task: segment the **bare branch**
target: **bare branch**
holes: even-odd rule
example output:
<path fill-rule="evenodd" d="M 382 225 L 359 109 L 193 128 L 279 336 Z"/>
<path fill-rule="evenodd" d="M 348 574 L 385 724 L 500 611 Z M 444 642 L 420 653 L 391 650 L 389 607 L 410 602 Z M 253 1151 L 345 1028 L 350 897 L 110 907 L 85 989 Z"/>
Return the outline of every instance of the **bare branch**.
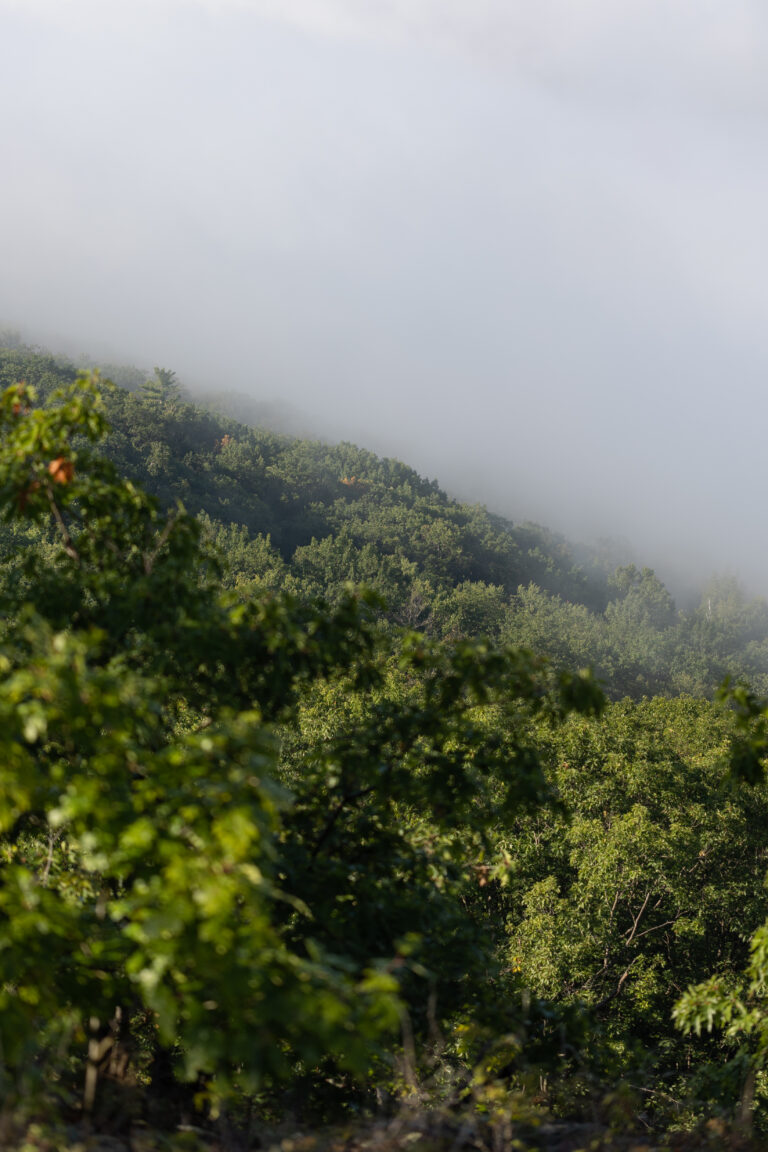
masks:
<path fill-rule="evenodd" d="M 609 920 L 609 924 L 612 924 L 615 912 L 618 905 L 619 900 L 622 894 L 622 889 L 617 889 L 615 897 L 612 905 L 610 911 Z"/>
<path fill-rule="evenodd" d="M 595 1005 L 595 1009 L 599 1010 L 605 1007 L 620 995 L 633 965 L 639 957 L 639 953 L 633 959 L 621 975 L 615 990 Z"/>
<path fill-rule="evenodd" d="M 673 919 L 652 926 L 636 934 L 635 939 L 639 939 L 646 935 L 666 927 L 674 925 L 680 917 L 684 915 L 684 911 L 680 911 Z"/>
<path fill-rule="evenodd" d="M 653 890 L 649 890 L 646 895 L 640 910 L 634 920 L 632 927 L 625 932 L 625 936 L 627 936 L 626 944 L 629 944 L 635 936 L 640 921 L 646 909 Z"/>
<path fill-rule="evenodd" d="M 158 539 L 156 547 L 152 552 L 144 554 L 143 558 L 145 574 L 149 576 L 152 572 L 156 560 L 163 547 L 168 540 L 178 518 L 176 510 L 168 518 L 164 527 Z"/>
<path fill-rule="evenodd" d="M 52 489 L 50 483 L 46 483 L 46 492 L 52 514 L 57 524 L 66 554 L 79 565 L 80 563 L 80 555 L 75 547 L 60 510 L 54 498 Z"/>
<path fill-rule="evenodd" d="M 46 861 L 40 879 L 41 886 L 47 886 L 53 861 L 53 856 L 55 845 L 61 837 L 63 833 L 63 828 L 56 832 L 50 830 L 48 836 L 48 849 Z"/>

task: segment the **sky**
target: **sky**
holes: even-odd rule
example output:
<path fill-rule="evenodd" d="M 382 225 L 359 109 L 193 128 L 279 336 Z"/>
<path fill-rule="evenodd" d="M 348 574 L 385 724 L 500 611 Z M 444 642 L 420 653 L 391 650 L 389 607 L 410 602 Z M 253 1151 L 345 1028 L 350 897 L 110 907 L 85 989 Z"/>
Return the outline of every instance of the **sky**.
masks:
<path fill-rule="evenodd" d="M 238 392 L 293 406 L 320 435 L 348 439 L 404 460 L 457 494 L 517 519 L 538 520 L 579 539 L 621 535 L 666 577 L 703 581 L 712 572 L 737 571 L 753 590 L 768 594 L 764 441 L 768 423 L 768 8 L 756 0 L 153 0 L 0 0 L 0 323 L 84 353 L 173 368 L 189 386 Z"/>

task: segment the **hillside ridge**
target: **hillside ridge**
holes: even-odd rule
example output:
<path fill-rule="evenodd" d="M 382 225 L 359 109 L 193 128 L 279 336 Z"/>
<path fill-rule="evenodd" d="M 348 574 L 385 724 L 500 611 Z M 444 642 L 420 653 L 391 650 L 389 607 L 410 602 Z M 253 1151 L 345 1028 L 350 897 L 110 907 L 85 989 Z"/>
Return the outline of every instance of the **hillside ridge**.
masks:
<path fill-rule="evenodd" d="M 388 623 L 454 639 L 479 635 L 523 645 L 570 667 L 593 666 L 612 697 L 680 694 L 711 695 L 725 677 L 748 681 L 757 691 L 768 692 L 768 605 L 746 596 L 734 579 L 713 580 L 703 588 L 699 607 L 679 612 L 669 592 L 651 569 L 617 564 L 609 548 L 580 554 L 563 536 L 534 523 L 515 523 L 479 505 L 459 502 L 408 465 L 345 442 L 329 444 L 248 425 L 185 397 L 173 374 L 160 369 L 160 378 L 143 382 L 140 370 L 110 366 L 118 382 L 105 398 L 112 430 L 104 448 L 119 470 L 144 487 L 166 508 L 179 501 L 202 522 L 208 542 L 225 557 L 226 583 L 242 592 L 285 589 L 334 602 L 347 582 L 367 585 L 384 596 Z M 44 397 L 77 377 L 77 366 L 47 353 L 4 347 L 0 351 L 0 384 L 5 387 L 25 378 Z"/>

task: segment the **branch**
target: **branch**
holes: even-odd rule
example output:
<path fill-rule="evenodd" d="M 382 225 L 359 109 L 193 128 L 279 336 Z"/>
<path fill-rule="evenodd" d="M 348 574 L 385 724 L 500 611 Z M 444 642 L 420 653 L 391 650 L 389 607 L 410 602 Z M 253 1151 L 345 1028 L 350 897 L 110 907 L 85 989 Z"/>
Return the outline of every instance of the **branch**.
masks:
<path fill-rule="evenodd" d="M 152 572 L 154 564 L 161 550 L 169 538 L 177 519 L 177 511 L 170 514 L 162 531 L 158 539 L 157 545 L 151 553 L 144 554 L 143 558 L 145 574 L 149 576 Z"/>
<path fill-rule="evenodd" d="M 60 510 L 54 498 L 50 483 L 46 483 L 46 492 L 50 507 L 63 541 L 63 546 L 67 555 L 79 565 L 81 561 L 80 556 L 73 543 L 69 532 L 63 518 Z"/>
<path fill-rule="evenodd" d="M 640 910 L 634 920 L 632 927 L 625 932 L 627 938 L 626 943 L 629 944 L 635 936 L 638 925 L 645 911 L 651 896 L 652 890 L 649 890 L 640 909 Z"/>
<path fill-rule="evenodd" d="M 679 918 L 685 914 L 684 911 L 680 911 L 673 919 L 652 926 L 635 935 L 635 939 L 639 939 L 645 935 L 668 926 L 674 925 Z"/>
<path fill-rule="evenodd" d="M 605 1007 L 620 995 L 630 972 L 632 966 L 639 957 L 639 953 L 633 959 L 624 971 L 619 979 L 616 989 L 602 1000 L 595 1005 L 595 1010 L 599 1010 Z"/>
<path fill-rule="evenodd" d="M 612 924 L 613 918 L 620 898 L 622 893 L 621 889 L 619 888 L 616 893 L 610 912 L 609 921 L 609 925 Z"/>
<path fill-rule="evenodd" d="M 314 860 L 318 854 L 321 848 L 332 832 L 343 810 L 349 803 L 354 801 L 375 791 L 375 785 L 352 793 L 344 794 L 330 815 L 323 830 L 318 839 L 311 853 L 310 859 Z"/>
<path fill-rule="evenodd" d="M 60 831 L 55 832 L 51 830 L 48 837 L 48 851 L 45 865 L 40 880 L 43 887 L 47 886 L 53 861 L 54 847 L 63 834 L 63 829 L 58 830 Z"/>

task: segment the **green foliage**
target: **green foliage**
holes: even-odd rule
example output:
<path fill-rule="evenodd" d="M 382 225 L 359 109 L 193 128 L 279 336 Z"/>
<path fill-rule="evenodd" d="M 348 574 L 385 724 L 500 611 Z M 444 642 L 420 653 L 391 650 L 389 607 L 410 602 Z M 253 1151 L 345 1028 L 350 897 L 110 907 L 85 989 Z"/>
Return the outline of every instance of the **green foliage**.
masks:
<path fill-rule="evenodd" d="M 24 1090 L 40 1061 L 85 1044 L 87 1029 L 108 1029 L 136 1062 L 138 1049 L 172 1053 L 177 1076 L 217 1092 L 261 1089 L 327 1068 L 362 1076 L 408 1013 L 418 1031 L 429 1029 L 423 1005 L 431 996 L 443 1017 L 492 1012 L 490 934 L 466 899 L 498 825 L 548 794 L 542 767 L 528 734 L 534 716 L 561 718 L 571 709 L 599 711 L 603 697 L 588 677 L 552 673 L 544 661 L 525 651 L 462 641 L 448 647 L 414 632 L 391 636 L 376 623 L 377 597 L 344 592 L 332 608 L 287 594 L 219 593 L 217 564 L 201 546 L 201 525 L 178 506 L 169 514 L 92 449 L 108 428 L 98 380 L 84 376 L 39 407 L 30 385 L 11 386 L 0 400 L 0 495 L 9 518 L 38 525 L 39 534 L 2 590 L 5 610 L 0 697 L 0 848 L 4 861 L 0 897 L 0 1051 L 6 1092 Z M 267 540 L 258 545 L 261 566 L 276 566 Z"/>
<path fill-rule="evenodd" d="M 287 825 L 294 834 L 285 854 L 287 884 L 315 910 L 328 949 L 384 955 L 398 953 L 404 940 L 419 940 L 417 955 L 442 1018 L 486 998 L 493 954 L 490 925 L 474 915 L 471 898 L 479 877 L 487 873 L 492 835 L 518 811 L 541 802 L 549 793 L 536 747 L 529 740 L 531 717 L 544 711 L 561 716 L 569 707 L 598 708 L 602 700 L 591 681 L 582 681 L 583 698 L 576 703 L 572 677 L 550 678 L 541 662 L 523 651 L 463 643 L 448 651 L 416 634 L 404 635 L 396 659 L 388 659 L 376 684 L 359 690 L 347 678 L 314 686 L 301 703 L 297 726 L 283 734 L 284 779 L 297 793 Z M 423 1017 L 429 989 L 415 987 L 412 1011 Z M 445 953 L 445 940 L 452 941 L 450 956 Z"/>
<path fill-rule="evenodd" d="M 153 1022 L 159 1044 L 177 1049 L 181 1077 L 216 1076 L 219 1091 L 232 1079 L 253 1087 L 267 1076 L 284 1076 L 298 1058 L 313 1063 L 327 1054 L 358 1074 L 367 1066 L 373 1040 L 397 1022 L 396 982 L 372 962 L 355 968 L 325 955 L 305 930 L 300 953 L 287 945 L 278 927 L 283 903 L 309 926 L 312 912 L 275 884 L 283 814 L 291 799 L 275 782 L 278 749 L 256 703 L 279 714 L 289 706 L 294 683 L 374 643 L 352 598 L 336 615 L 280 603 L 250 609 L 223 604 L 196 571 L 198 528 L 180 509 L 166 519 L 153 502 L 78 445 L 104 433 L 98 385 L 86 378 L 39 410 L 29 389 L 9 389 L 0 403 L 4 439 L 0 459 L 0 487 L 10 514 L 48 520 L 58 545 L 50 570 L 26 589 L 30 598 L 7 623 L 0 692 L 2 787 L 0 818 L 4 863 L 0 900 L 0 1041 L 6 1089 L 26 1083 L 37 1052 L 80 1036 L 88 1020 L 140 1015 Z M 195 701 L 195 688 L 209 687 L 197 731 L 185 732 L 174 721 L 180 700 Z M 226 647 L 239 666 L 240 690 L 215 691 L 225 670 L 216 650 Z M 49 463 L 64 456 L 73 466 L 59 482 Z M 236 711 L 237 701 L 247 695 L 251 711 Z"/>
<path fill-rule="evenodd" d="M 590 1006 L 613 1050 L 614 1067 L 647 1076 L 649 1067 L 672 1082 L 682 1082 L 709 1054 L 702 1046 L 697 1054 L 672 1031 L 670 1014 L 682 988 L 716 967 L 723 973 L 738 973 L 746 954 L 745 940 L 766 916 L 768 901 L 762 882 L 768 856 L 768 799 L 763 791 L 726 791 L 721 787 L 734 727 L 731 714 L 701 700 L 656 701 L 612 705 L 598 723 L 574 719 L 546 737 L 554 758 L 553 784 L 563 805 L 563 814 L 541 812 L 518 819 L 502 840 L 513 869 L 506 906 L 510 959 L 538 995 L 560 1002 Z"/>
<path fill-rule="evenodd" d="M 89 1042 L 114 1047 L 149 1091 L 188 1081 L 199 1098 L 226 1097 L 277 1114 L 303 1097 L 321 1114 L 415 1087 L 455 1106 L 508 1110 L 518 1091 L 581 1115 L 608 1097 L 623 1115 L 643 1090 L 654 1113 L 764 1107 L 768 814 L 764 778 L 768 738 L 768 610 L 726 579 L 708 586 L 698 609 L 680 613 L 652 570 L 612 561 L 582 570 L 565 540 L 533 525 L 515 525 L 453 500 L 409 468 L 344 444 L 331 447 L 242 426 L 188 403 L 171 371 L 124 374 L 132 390 L 107 387 L 48 357 L 17 347 L 0 355 L 0 629 L 0 1068 L 7 1099 L 44 1079 L 78 1077 L 90 1108 L 96 1071 L 86 1057 Z M 717 704 L 680 695 L 681 688 L 709 696 L 724 675 L 732 678 Z M 604 708 L 599 678 L 616 703 Z"/>
<path fill-rule="evenodd" d="M 151 1015 L 161 1044 L 179 1046 L 182 1076 L 237 1070 L 239 1081 L 255 1084 L 267 1073 L 283 1074 L 297 1055 L 308 1059 L 336 1048 L 340 1061 L 360 1071 L 367 1057 L 365 1040 L 392 1011 L 383 998 L 395 988 L 363 977 L 357 983 L 330 962 L 304 960 L 286 947 L 272 924 L 274 902 L 286 899 L 272 882 L 280 817 L 287 799 L 266 774 L 274 765 L 274 746 L 257 713 L 226 717 L 202 731 L 165 744 L 157 702 L 162 686 L 127 672 L 121 661 L 93 666 L 87 640 L 39 631 L 29 642 L 34 663 L 6 677 L 0 701 L 4 766 L 2 822 L 7 863 L 0 892 L 0 951 L 3 987 L 0 1031 L 6 1076 L 19 1071 L 19 1060 L 42 1026 L 49 1044 L 56 1026 L 81 1026 L 91 1017 L 110 1019 L 116 1004 Z M 20 830 L 42 825 L 50 850 L 42 869 L 25 863 L 16 849 Z"/>
<path fill-rule="evenodd" d="M 691 983 L 673 1008 L 675 1021 L 683 1034 L 717 1033 L 721 1049 L 719 1064 L 705 1068 L 704 1080 L 708 1091 L 732 1106 L 740 1098 L 743 1117 L 748 1117 L 756 1102 L 763 1111 L 768 1101 L 768 1082 L 764 1074 L 768 1058 L 768 924 L 768 919 L 753 931 L 749 946 L 749 959 L 743 969 L 723 964 L 720 957 L 710 967 L 714 974 L 696 984 Z M 729 779 L 733 795 L 763 797 L 768 736 L 768 704 L 743 687 L 724 685 L 720 697 L 732 706 L 734 720 L 729 759 Z M 743 926 L 750 931 L 755 926 L 749 917 Z"/>

